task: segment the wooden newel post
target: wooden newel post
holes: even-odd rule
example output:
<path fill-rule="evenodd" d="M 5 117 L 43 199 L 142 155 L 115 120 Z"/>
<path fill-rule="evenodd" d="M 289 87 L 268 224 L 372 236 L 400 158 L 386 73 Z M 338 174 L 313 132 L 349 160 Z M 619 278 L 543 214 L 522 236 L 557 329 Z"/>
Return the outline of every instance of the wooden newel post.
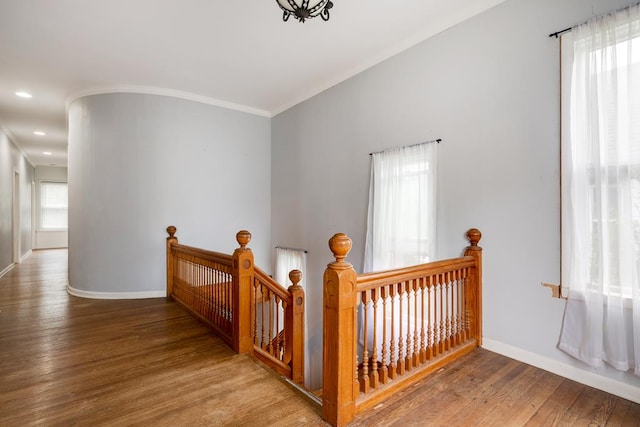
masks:
<path fill-rule="evenodd" d="M 469 328 L 472 334 L 476 337 L 478 346 L 482 346 L 482 248 L 477 245 L 483 234 L 477 229 L 473 228 L 467 231 L 466 236 L 471 244 L 465 250 L 464 255 L 474 257 L 476 261 L 476 266 L 472 271 L 469 280 L 469 292 L 467 292 L 467 306 L 470 311 L 469 316 Z"/>
<path fill-rule="evenodd" d="M 329 246 L 336 260 L 328 265 L 324 273 L 323 346 L 323 418 L 334 426 L 344 426 L 354 418 L 358 384 L 356 380 L 356 310 L 356 293 L 357 275 L 351 264 L 344 261 L 352 246 L 351 239 L 345 234 L 337 233 L 329 241 Z"/>
<path fill-rule="evenodd" d="M 304 344 L 305 340 L 304 331 L 304 318 L 305 296 L 303 288 L 299 284 L 302 278 L 302 272 L 299 270 L 292 270 L 289 274 L 289 278 L 293 284 L 287 289 L 292 297 L 292 304 L 286 307 L 286 320 L 285 331 L 290 331 L 291 336 L 285 336 L 287 351 L 290 351 L 290 356 L 289 366 L 291 367 L 292 381 L 298 384 L 304 385 Z"/>
<path fill-rule="evenodd" d="M 252 305 L 251 298 L 254 279 L 254 258 L 251 249 L 246 247 L 251 239 L 251 234 L 245 230 L 241 230 L 236 235 L 236 239 L 240 247 L 234 251 L 232 259 L 233 293 L 232 309 L 233 311 L 233 348 L 238 353 L 243 353 L 252 351 L 253 347 L 252 325 L 252 315 L 251 317 Z"/>
<path fill-rule="evenodd" d="M 177 230 L 175 226 L 168 226 L 166 230 L 169 235 L 166 240 L 167 253 L 166 256 L 167 279 L 166 296 L 167 298 L 171 298 L 173 290 L 173 280 L 175 272 L 175 260 L 173 256 L 172 247 L 173 244 L 178 244 L 178 239 L 174 236 Z"/>

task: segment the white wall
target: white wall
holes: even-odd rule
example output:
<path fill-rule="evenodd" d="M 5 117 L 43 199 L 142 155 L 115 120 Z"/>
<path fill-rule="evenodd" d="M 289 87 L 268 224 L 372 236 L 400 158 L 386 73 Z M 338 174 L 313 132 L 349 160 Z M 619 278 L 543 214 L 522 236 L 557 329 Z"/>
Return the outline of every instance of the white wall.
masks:
<path fill-rule="evenodd" d="M 100 298 L 129 298 L 165 295 L 165 228 L 175 224 L 180 242 L 230 254 L 236 248 L 235 233 L 244 228 L 253 233 L 253 239 L 249 246 L 253 248 L 257 265 L 264 266 L 270 258 L 270 120 L 266 118 L 185 100 L 153 95 L 119 93 L 84 97 L 74 101 L 69 108 L 69 152 L 68 173 L 69 195 L 69 292 L 84 296 Z"/>
<path fill-rule="evenodd" d="M 32 249 L 31 190 L 31 184 L 34 178 L 34 168 L 4 132 L 0 131 L 0 274 L 12 265 L 14 260 L 13 253 L 13 185 L 15 171 L 19 172 L 20 230 L 20 245 L 19 254 L 21 258 L 28 254 Z"/>
<path fill-rule="evenodd" d="M 36 212 L 35 237 L 35 249 L 60 248 L 68 247 L 68 234 L 67 230 L 44 230 L 40 227 L 41 221 L 41 206 L 40 181 L 67 182 L 67 167 L 36 166 L 35 171 Z"/>
<path fill-rule="evenodd" d="M 332 259 L 326 241 L 336 232 L 346 232 L 355 242 L 348 260 L 361 270 L 365 236 L 370 152 L 442 137 L 439 152 L 438 238 L 440 259 L 459 255 L 466 244 L 464 231 L 475 226 L 483 232 L 484 263 L 484 333 L 488 347 L 549 369 L 613 385 L 624 397 L 640 396 L 640 378 L 610 369 L 593 371 L 556 349 L 565 302 L 550 297 L 550 292 L 539 284 L 559 281 L 560 212 L 559 179 L 559 99 L 558 42 L 547 35 L 628 3 L 624 0 L 510 0 L 474 18 L 444 32 L 356 76 L 275 117 L 272 121 L 272 244 L 308 248 L 307 305 L 310 332 L 312 387 L 319 388 L 321 376 L 322 271 Z"/>

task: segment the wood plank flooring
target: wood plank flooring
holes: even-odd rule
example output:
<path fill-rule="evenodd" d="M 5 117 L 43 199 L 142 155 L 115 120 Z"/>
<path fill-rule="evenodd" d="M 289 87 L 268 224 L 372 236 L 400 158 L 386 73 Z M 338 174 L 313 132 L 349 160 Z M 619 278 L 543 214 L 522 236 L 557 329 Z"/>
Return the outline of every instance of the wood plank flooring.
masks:
<path fill-rule="evenodd" d="M 318 408 L 249 356 L 236 354 L 210 331 L 175 304 L 162 299 L 114 301 L 83 299 L 66 294 L 66 250 L 34 252 L 28 260 L 17 266 L 0 280 L 0 426 L 53 425 L 57 426 L 136 425 L 171 426 L 194 425 L 325 426 Z"/>
<path fill-rule="evenodd" d="M 35 251 L 27 260 L 0 278 L 0 426 L 124 426 L 134 425 L 147 426 L 325 426 L 318 407 L 284 383 L 249 356 L 235 354 L 218 338 L 174 303 L 161 299 L 115 301 L 82 299 L 66 294 L 67 269 L 67 250 Z M 478 349 L 354 420 L 354 426 L 640 426 L 640 405 L 610 395 L 482 349 Z"/>

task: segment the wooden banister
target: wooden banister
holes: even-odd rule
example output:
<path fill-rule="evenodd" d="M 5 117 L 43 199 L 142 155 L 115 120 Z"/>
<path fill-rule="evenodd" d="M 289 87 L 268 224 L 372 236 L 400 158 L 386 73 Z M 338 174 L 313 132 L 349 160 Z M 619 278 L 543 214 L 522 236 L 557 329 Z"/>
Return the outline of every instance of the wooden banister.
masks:
<path fill-rule="evenodd" d="M 179 244 L 174 226 L 168 226 L 167 231 L 167 297 L 173 299 L 196 317 L 208 325 L 238 353 L 250 353 L 271 368 L 299 384 L 304 384 L 304 312 L 305 298 L 304 291 L 300 285 L 301 272 L 295 270 L 290 273 L 292 284 L 287 290 L 255 265 L 252 250 L 247 247 L 252 235 L 246 230 L 239 231 L 236 236 L 239 247 L 230 255 Z"/>
<path fill-rule="evenodd" d="M 355 334 L 356 322 L 356 287 L 357 275 L 351 264 L 344 261 L 352 246 L 351 240 L 347 235 L 340 233 L 334 235 L 329 241 L 329 246 L 335 258 L 335 262 L 328 264 L 324 274 L 324 286 L 323 299 L 324 303 L 323 320 L 324 324 L 323 335 L 323 417 L 334 426 L 343 426 L 352 420 L 355 414 L 355 408 L 358 384 L 356 380 L 356 338 Z"/>
<path fill-rule="evenodd" d="M 173 292 L 173 282 L 175 266 L 175 261 L 173 257 L 172 245 L 177 244 L 178 240 L 175 234 L 177 230 L 175 226 L 168 226 L 166 230 L 169 235 L 166 240 L 167 250 L 166 256 L 167 258 L 166 262 L 167 274 L 166 281 L 167 279 L 167 285 L 166 294 L 167 298 L 170 298 Z"/>
<path fill-rule="evenodd" d="M 304 382 L 304 345 L 305 340 L 304 329 L 304 315 L 305 299 L 304 290 L 299 284 L 302 278 L 302 272 L 298 270 L 292 270 L 289 275 L 292 285 L 287 289 L 291 296 L 291 303 L 286 306 L 286 320 L 285 331 L 291 331 L 290 337 L 286 339 L 289 343 L 286 353 L 286 361 L 291 367 L 291 377 L 292 381 L 302 385 Z"/>
<path fill-rule="evenodd" d="M 373 407 L 389 396 L 407 387 L 437 369 L 471 351 L 482 343 L 482 249 L 477 245 L 482 235 L 476 228 L 465 233 L 470 243 L 462 257 L 392 270 L 358 275 L 345 259 L 351 248 L 352 241 L 344 234 L 335 234 L 328 243 L 336 260 L 327 266 L 324 274 L 323 387 L 323 417 L 334 426 L 347 425 L 356 414 Z"/>
<path fill-rule="evenodd" d="M 467 231 L 466 236 L 471 244 L 465 250 L 465 256 L 471 256 L 476 260 L 470 276 L 471 286 L 469 287 L 471 291 L 468 295 L 468 307 L 474 307 L 470 311 L 470 329 L 474 332 L 478 342 L 478 346 L 482 346 L 482 248 L 477 246 L 483 234 L 477 229 L 473 228 Z"/>
<path fill-rule="evenodd" d="M 252 294 L 254 275 L 254 258 L 251 249 L 246 247 L 251 239 L 251 234 L 245 230 L 241 230 L 236 235 L 236 239 L 240 247 L 235 250 L 232 258 L 233 280 L 233 287 L 235 291 L 233 295 L 233 311 L 235 315 L 233 317 L 233 347 L 236 352 L 241 353 L 249 352 L 253 350 L 252 317 Z"/>

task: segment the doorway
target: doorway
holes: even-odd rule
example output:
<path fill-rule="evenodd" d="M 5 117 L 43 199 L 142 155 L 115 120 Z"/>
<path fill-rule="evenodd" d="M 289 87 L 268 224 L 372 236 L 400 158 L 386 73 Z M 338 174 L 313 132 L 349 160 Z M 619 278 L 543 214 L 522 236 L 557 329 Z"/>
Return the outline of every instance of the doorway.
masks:
<path fill-rule="evenodd" d="M 20 246 L 20 179 L 20 173 L 16 170 L 14 170 L 13 185 L 12 215 L 13 223 L 13 263 L 20 263 L 21 244 Z"/>

